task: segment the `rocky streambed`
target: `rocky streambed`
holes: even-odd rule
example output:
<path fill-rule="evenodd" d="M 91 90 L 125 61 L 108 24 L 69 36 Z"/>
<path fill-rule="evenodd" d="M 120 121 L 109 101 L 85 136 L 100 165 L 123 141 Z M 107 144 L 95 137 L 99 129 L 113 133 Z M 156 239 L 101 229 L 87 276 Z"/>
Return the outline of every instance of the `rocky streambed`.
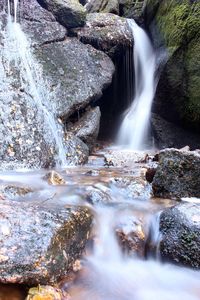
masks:
<path fill-rule="evenodd" d="M 149 262 L 149 258 L 159 258 L 164 262 L 190 267 L 198 270 L 200 262 L 199 241 L 199 211 L 198 196 L 188 180 L 189 172 L 196 175 L 192 169 L 197 167 L 199 154 L 188 150 L 167 149 L 158 154 L 152 153 L 126 151 L 109 148 L 98 151 L 89 157 L 88 163 L 82 167 L 72 167 L 61 170 L 20 172 L 4 172 L 0 174 L 1 186 L 1 218 L 0 259 L 1 271 L 0 280 L 4 285 L 0 289 L 0 296 L 4 299 L 24 299 L 30 287 L 34 287 L 29 292 L 29 299 L 60 299 L 89 299 L 91 291 L 90 283 L 94 281 L 94 292 L 97 297 L 102 297 L 99 289 L 112 299 L 113 295 L 122 299 L 131 299 L 126 286 L 122 290 L 122 297 L 118 293 L 116 287 L 112 287 L 112 281 L 110 277 L 113 294 L 108 290 L 108 286 L 103 283 L 96 287 L 97 281 L 102 282 L 103 275 L 104 263 L 111 264 L 115 263 L 116 275 L 122 276 L 116 266 L 122 263 L 136 272 L 140 264 L 141 270 L 145 270 L 148 274 L 140 276 L 150 276 L 152 271 Z M 193 278 L 192 271 L 183 268 L 170 266 L 172 276 L 178 272 L 184 278 L 189 276 L 189 281 L 183 289 L 188 290 L 196 284 L 194 278 L 199 276 L 198 271 Z M 172 183 L 177 185 L 176 190 L 186 180 L 189 192 L 181 201 L 181 192 L 177 195 L 159 193 L 158 184 L 163 192 L 169 180 L 168 190 L 172 191 Z M 165 266 L 157 262 L 152 262 L 161 274 L 161 278 L 165 273 Z M 165 182 L 164 189 L 159 177 L 163 167 Z M 189 158 L 193 154 L 196 158 L 196 163 L 191 166 Z M 122 280 L 127 284 L 130 269 Z M 97 267 L 103 272 L 97 280 Z M 156 192 L 156 199 L 153 195 L 152 187 Z M 112 268 L 104 272 L 110 272 L 113 277 Z M 159 293 L 156 283 L 155 294 Z M 163 156 L 168 157 L 169 161 L 165 158 L 163 166 Z M 96 259 L 97 266 L 92 265 Z M 182 283 L 181 278 L 177 290 Z M 38 284 L 43 285 L 37 289 Z M 120 254 L 120 259 L 115 257 Z M 197 198 L 186 198 L 193 196 Z M 180 181 L 178 176 L 180 172 Z"/>

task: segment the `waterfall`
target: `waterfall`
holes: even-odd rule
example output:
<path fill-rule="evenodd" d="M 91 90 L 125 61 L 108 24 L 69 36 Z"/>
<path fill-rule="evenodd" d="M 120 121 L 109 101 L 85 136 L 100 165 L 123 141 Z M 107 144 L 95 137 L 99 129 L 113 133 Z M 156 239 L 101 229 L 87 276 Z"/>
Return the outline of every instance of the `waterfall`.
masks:
<path fill-rule="evenodd" d="M 29 94 L 32 103 L 26 103 L 31 107 L 36 107 L 37 111 L 37 117 L 44 126 L 42 129 L 45 133 L 45 138 L 46 142 L 53 146 L 54 145 L 57 154 L 56 161 L 59 166 L 66 166 L 66 158 L 64 144 L 63 130 L 58 122 L 52 112 L 52 106 L 49 99 L 48 88 L 43 78 L 41 68 L 38 64 L 33 55 L 29 41 L 21 27 L 18 18 L 18 9 L 19 1 L 17 0 L 12 1 L 8 0 L 7 4 L 8 12 L 8 20 L 6 29 L 4 36 L 5 43 L 4 48 L 5 50 L 3 54 L 8 67 L 15 64 L 20 73 L 21 83 L 26 89 L 26 93 Z"/>
<path fill-rule="evenodd" d="M 135 95 L 132 104 L 126 113 L 126 114 L 121 126 L 118 139 L 119 139 L 119 144 L 135 150 L 141 150 L 147 147 L 148 139 L 149 122 L 152 102 L 154 97 L 156 87 L 155 74 L 155 56 L 153 48 L 149 39 L 147 35 L 143 29 L 138 26 L 134 20 L 128 20 L 128 24 L 132 32 L 134 39 L 134 48 L 133 52 L 134 59 L 135 85 Z"/>

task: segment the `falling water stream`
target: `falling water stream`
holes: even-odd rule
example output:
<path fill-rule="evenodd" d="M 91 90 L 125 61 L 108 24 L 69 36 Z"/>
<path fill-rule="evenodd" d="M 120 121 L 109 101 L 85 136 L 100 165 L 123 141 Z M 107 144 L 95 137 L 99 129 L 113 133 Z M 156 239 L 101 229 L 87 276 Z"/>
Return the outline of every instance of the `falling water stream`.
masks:
<path fill-rule="evenodd" d="M 62 166 L 66 166 L 66 158 L 64 146 L 62 129 L 52 112 L 52 106 L 49 100 L 48 89 L 43 79 L 41 69 L 38 65 L 32 53 L 30 44 L 28 39 L 22 29 L 19 22 L 18 17 L 18 7 L 19 3 L 18 0 L 14 0 L 13 7 L 13 17 L 11 13 L 12 1 L 8 0 L 7 4 L 8 8 L 8 16 L 7 25 L 4 35 L 5 42 L 4 49 L 5 47 L 4 57 L 8 66 L 14 63 L 18 68 L 20 75 L 22 86 L 25 85 L 28 92 L 31 96 L 32 101 L 37 108 L 38 113 L 38 117 L 43 124 L 46 132 L 46 141 L 52 144 L 55 144 L 57 155 L 56 160 L 58 165 Z"/>
<path fill-rule="evenodd" d="M 149 138 L 149 125 L 150 119 L 151 107 L 155 92 L 156 85 L 155 74 L 156 63 L 154 51 L 150 41 L 147 35 L 143 29 L 137 25 L 137 23 L 133 20 L 128 20 L 128 24 L 132 32 L 134 39 L 134 45 L 133 49 L 134 60 L 135 86 L 135 95 L 132 103 L 130 107 L 126 113 L 120 129 L 118 139 L 118 143 L 127 147 L 134 150 L 143 150 L 148 148 Z"/>

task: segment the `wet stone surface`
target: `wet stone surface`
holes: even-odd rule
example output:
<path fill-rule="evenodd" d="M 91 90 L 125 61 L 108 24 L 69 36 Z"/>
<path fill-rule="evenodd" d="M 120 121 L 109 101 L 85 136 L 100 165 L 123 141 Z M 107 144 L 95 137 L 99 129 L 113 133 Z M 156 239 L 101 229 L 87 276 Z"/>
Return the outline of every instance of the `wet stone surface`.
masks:
<path fill-rule="evenodd" d="M 182 265 L 195 268 L 199 270 L 200 268 L 200 204 L 184 203 L 181 204 L 163 211 L 160 218 L 160 227 L 161 235 L 160 250 L 161 256 L 163 260 L 172 262 L 176 264 Z"/>
<path fill-rule="evenodd" d="M 54 283 L 66 275 L 71 268 L 76 258 L 80 257 L 85 246 L 86 241 L 89 236 L 91 221 L 91 215 L 88 209 L 79 207 L 67 207 L 67 205 L 56 203 L 47 204 L 49 202 L 33 204 L 25 202 L 15 202 L 3 199 L 0 203 L 1 211 L 0 234 L 0 265 L 1 269 L 0 282 L 5 283 L 21 283 L 33 285 L 39 283 L 41 284 Z"/>

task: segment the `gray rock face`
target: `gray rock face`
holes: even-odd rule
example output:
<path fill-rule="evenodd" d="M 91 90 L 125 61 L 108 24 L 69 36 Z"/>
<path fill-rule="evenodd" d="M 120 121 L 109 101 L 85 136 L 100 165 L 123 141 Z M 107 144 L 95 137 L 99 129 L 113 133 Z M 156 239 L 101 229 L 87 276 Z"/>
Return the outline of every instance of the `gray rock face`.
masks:
<path fill-rule="evenodd" d="M 81 255 L 90 231 L 91 219 L 91 215 L 88 209 L 71 207 L 67 208 L 63 205 L 59 205 L 59 203 L 48 205 L 49 203 L 33 205 L 23 202 L 14 202 L 6 200 L 0 203 L 1 212 L 0 233 L 0 265 L 1 271 L 0 278 L 0 282 L 5 283 L 22 283 L 34 285 L 39 283 L 43 284 L 54 283 L 59 279 L 65 276 L 72 266 L 75 260 Z"/>
<path fill-rule="evenodd" d="M 200 205 L 186 203 L 170 208 L 169 208 L 162 212 L 160 219 L 160 230 L 162 235 L 161 239 L 160 246 L 161 257 L 166 260 L 176 263 L 195 268 L 200 268 Z"/>
<path fill-rule="evenodd" d="M 140 23 L 144 22 L 143 21 L 143 16 L 145 4 L 145 1 L 143 0 L 136 1 L 124 0 L 119 0 L 119 4 L 120 10 L 121 15 L 127 18 L 132 18 L 136 20 Z"/>
<path fill-rule="evenodd" d="M 195 151 L 194 152 L 178 150 L 179 149 L 166 149 L 161 151 L 159 155 L 159 164 L 155 175 L 152 184 L 154 195 L 165 198 L 166 197 L 172 198 L 193 197 L 200 197 L 200 156 L 199 152 Z"/>
<path fill-rule="evenodd" d="M 192 149 L 196 149 L 200 147 L 200 136 L 194 133 L 184 129 L 172 123 L 167 121 L 160 116 L 156 114 L 153 113 L 151 119 L 151 123 L 153 134 L 154 134 L 155 142 L 159 149 L 168 148 L 169 147 L 177 148 L 181 148 L 187 145 Z"/>
<path fill-rule="evenodd" d="M 80 140 L 72 135 L 64 142 L 63 127 L 56 122 L 59 115 L 65 119 L 77 110 L 86 106 L 93 100 L 101 96 L 103 89 L 111 82 L 114 66 L 111 60 L 104 54 L 89 46 L 85 46 L 77 40 L 68 38 L 64 41 L 66 33 L 66 29 L 56 22 L 55 17 L 39 5 L 36 0 L 33 0 L 20 6 L 20 22 L 22 31 L 16 26 L 16 31 L 6 29 L 7 17 L 4 11 L 1 12 L 0 31 L 1 56 L 0 61 L 0 90 L 1 108 L 0 129 L 0 169 L 29 168 L 43 168 L 55 166 L 56 162 L 61 162 L 60 155 L 64 158 L 67 153 L 67 163 L 72 163 L 75 157 L 75 163 L 86 161 L 87 146 Z M 4 1 L 0 0 L 0 3 L 3 9 Z M 78 151 L 85 154 L 79 156 Z"/>
<path fill-rule="evenodd" d="M 87 145 L 80 139 L 76 136 L 71 133 L 66 133 L 65 135 L 66 153 L 67 161 L 72 165 L 78 165 L 83 164 L 87 161 L 89 154 L 89 149 Z"/>
<path fill-rule="evenodd" d="M 38 62 L 42 65 L 43 71 L 43 76 L 47 79 L 48 89 L 50 92 L 50 100 L 55 109 L 56 114 L 65 119 L 76 111 L 87 106 L 91 101 L 100 98 L 102 94 L 102 90 L 106 88 L 111 83 L 114 70 L 114 66 L 111 60 L 103 53 L 95 49 L 89 45 L 84 45 L 75 38 L 68 38 L 63 42 L 61 42 L 48 44 L 36 49 L 34 52 Z"/>
<path fill-rule="evenodd" d="M 82 26 L 84 25 L 86 17 L 86 11 L 84 7 L 82 6 L 78 0 L 37 0 L 40 4 L 43 7 L 51 12 L 59 23 L 68 28 L 72 28 Z"/>
<path fill-rule="evenodd" d="M 93 146 L 98 136 L 100 124 L 100 120 L 101 114 L 99 107 L 95 107 L 87 111 L 75 124 L 71 125 L 68 126 L 68 130 L 72 132 L 86 144 L 90 146 L 91 149 Z"/>
<path fill-rule="evenodd" d="M 86 8 L 89 13 L 94 13 L 98 12 L 107 13 L 119 14 L 119 1 L 117 0 L 92 0 L 86 4 Z"/>
<path fill-rule="evenodd" d="M 103 51 L 108 54 L 111 58 L 115 57 L 122 53 L 126 47 L 130 47 L 133 42 L 133 37 L 127 24 L 126 19 L 120 17 L 112 14 L 106 13 L 92 13 L 87 15 L 87 19 L 86 24 L 83 28 L 78 29 L 74 31 L 77 35 L 77 36 L 83 43 L 90 44 L 96 48 Z"/>

